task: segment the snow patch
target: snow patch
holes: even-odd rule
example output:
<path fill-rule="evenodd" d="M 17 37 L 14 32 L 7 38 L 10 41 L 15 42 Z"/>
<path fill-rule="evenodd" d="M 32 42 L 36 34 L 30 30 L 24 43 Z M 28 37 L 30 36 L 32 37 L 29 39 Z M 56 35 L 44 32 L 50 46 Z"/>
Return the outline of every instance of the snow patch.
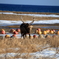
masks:
<path fill-rule="evenodd" d="M 23 15 L 28 16 L 39 17 L 59 17 L 59 15 L 51 14 L 48 15 L 44 14 L 19 14 L 11 12 L 0 12 L 0 14 L 6 14 L 17 15 Z"/>
<path fill-rule="evenodd" d="M 12 21 L 4 20 L 0 20 L 0 26 L 5 26 L 14 25 L 18 25 L 22 24 L 22 21 Z M 56 20 L 44 20 L 34 21 L 33 25 L 34 24 L 52 24 L 59 23 L 59 20 L 55 19 Z M 25 23 L 30 23 L 32 21 L 25 21 Z"/>

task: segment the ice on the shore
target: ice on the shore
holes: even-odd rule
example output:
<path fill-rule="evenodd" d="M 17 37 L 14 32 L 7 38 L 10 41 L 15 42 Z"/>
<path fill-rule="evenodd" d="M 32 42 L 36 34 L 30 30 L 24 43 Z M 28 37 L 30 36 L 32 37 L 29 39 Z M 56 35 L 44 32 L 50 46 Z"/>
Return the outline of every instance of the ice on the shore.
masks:
<path fill-rule="evenodd" d="M 51 14 L 45 15 L 47 14 L 19 14 L 11 12 L 0 12 L 0 14 L 6 14 L 17 15 L 23 15 L 28 16 L 32 16 L 35 17 L 33 16 L 38 17 L 59 17 L 59 15 Z"/>
<path fill-rule="evenodd" d="M 16 13 L 10 12 L 0 12 L 0 14 L 14 14 Z"/>

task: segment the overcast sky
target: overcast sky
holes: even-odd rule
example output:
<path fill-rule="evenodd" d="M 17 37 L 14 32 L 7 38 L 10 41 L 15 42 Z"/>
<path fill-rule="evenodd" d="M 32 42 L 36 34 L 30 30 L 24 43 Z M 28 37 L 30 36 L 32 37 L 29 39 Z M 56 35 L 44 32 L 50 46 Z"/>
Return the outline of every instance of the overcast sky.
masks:
<path fill-rule="evenodd" d="M 17 4 L 30 5 L 46 5 L 55 6 L 59 6 L 59 0 L 0 0 L 0 3 L 9 4 Z"/>

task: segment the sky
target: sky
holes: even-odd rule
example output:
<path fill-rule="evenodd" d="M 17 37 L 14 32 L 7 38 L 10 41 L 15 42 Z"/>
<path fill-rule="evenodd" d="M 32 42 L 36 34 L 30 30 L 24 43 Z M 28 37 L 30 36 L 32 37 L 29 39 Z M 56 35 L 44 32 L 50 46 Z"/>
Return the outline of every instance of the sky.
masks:
<path fill-rule="evenodd" d="M 30 5 L 46 5 L 55 6 L 59 6 L 59 0 L 0 0 L 0 3 L 9 4 L 17 4 Z"/>

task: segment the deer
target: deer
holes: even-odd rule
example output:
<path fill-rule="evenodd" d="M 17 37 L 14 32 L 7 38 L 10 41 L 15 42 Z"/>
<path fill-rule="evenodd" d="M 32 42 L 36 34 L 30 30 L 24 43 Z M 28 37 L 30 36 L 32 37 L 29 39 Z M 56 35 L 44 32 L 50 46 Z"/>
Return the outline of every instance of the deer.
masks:
<path fill-rule="evenodd" d="M 21 18 L 22 24 L 20 25 L 20 29 L 21 37 L 25 38 L 27 33 L 29 35 L 29 39 L 30 37 L 31 31 L 33 27 L 31 24 L 35 21 L 33 20 L 29 23 L 25 23 L 23 20 L 23 18 Z M 34 18 L 33 17 L 33 19 L 34 19 Z"/>

